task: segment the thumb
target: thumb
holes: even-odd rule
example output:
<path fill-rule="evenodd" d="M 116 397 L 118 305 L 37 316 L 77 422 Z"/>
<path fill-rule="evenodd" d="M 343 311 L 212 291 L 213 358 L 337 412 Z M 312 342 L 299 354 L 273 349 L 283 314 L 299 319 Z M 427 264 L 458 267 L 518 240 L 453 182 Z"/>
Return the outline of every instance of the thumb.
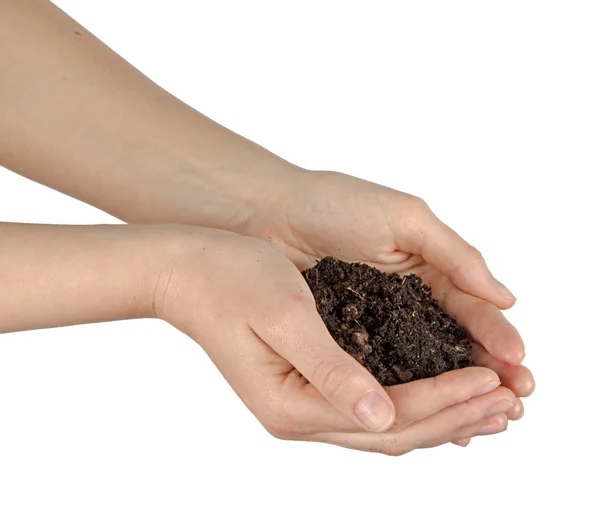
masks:
<path fill-rule="evenodd" d="M 315 307 L 314 298 L 299 294 L 290 297 L 267 315 L 263 315 L 259 322 L 251 324 L 253 331 L 267 344 L 281 356 L 287 360 L 342 414 L 368 431 L 382 432 L 391 427 L 395 419 L 395 410 L 389 395 L 370 373 L 346 352 L 333 340 Z"/>
<path fill-rule="evenodd" d="M 435 216 L 423 200 L 416 199 L 410 210 L 409 225 L 403 227 L 401 222 L 399 245 L 405 251 L 422 256 L 426 262 L 433 266 L 451 279 L 454 284 L 463 291 L 480 298 L 487 300 L 499 308 L 506 309 L 514 305 L 516 298 L 502 283 L 495 279 L 485 262 L 480 252 L 462 238 L 454 231 Z"/>

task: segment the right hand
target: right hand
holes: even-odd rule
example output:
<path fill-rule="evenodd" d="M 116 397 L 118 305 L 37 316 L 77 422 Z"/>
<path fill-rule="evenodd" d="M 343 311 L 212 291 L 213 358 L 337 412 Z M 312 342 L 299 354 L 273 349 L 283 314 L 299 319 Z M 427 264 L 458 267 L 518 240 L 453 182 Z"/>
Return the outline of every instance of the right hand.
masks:
<path fill-rule="evenodd" d="M 165 267 L 160 274 L 155 293 L 154 310 L 157 316 L 169 322 L 201 344 L 217 367 L 242 400 L 271 434 L 282 439 L 326 442 L 350 448 L 399 455 L 421 447 L 430 447 L 453 441 L 459 442 L 476 435 L 502 432 L 507 426 L 506 412 L 518 401 L 514 394 L 500 384 L 498 375 L 489 368 L 472 367 L 384 389 L 367 370 L 341 349 L 330 335 L 316 310 L 314 299 L 301 274 L 293 263 L 265 242 L 223 231 L 194 227 L 177 227 L 162 252 L 166 255 Z"/>

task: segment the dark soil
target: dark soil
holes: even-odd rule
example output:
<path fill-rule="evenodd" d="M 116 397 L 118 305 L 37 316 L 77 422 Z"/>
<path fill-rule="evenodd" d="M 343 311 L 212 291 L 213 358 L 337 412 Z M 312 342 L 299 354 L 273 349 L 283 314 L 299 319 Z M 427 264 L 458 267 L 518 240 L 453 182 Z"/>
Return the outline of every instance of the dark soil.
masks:
<path fill-rule="evenodd" d="M 315 298 L 318 310 L 332 336 L 341 347 L 369 370 L 382 385 L 389 386 L 438 375 L 444 372 L 472 365 L 471 345 L 468 339 L 466 330 L 457 324 L 454 318 L 444 312 L 439 302 L 432 297 L 430 287 L 414 274 L 402 277 L 397 274 L 387 274 L 365 264 L 345 262 L 328 257 L 318 262 L 316 266 L 302 272 Z"/>

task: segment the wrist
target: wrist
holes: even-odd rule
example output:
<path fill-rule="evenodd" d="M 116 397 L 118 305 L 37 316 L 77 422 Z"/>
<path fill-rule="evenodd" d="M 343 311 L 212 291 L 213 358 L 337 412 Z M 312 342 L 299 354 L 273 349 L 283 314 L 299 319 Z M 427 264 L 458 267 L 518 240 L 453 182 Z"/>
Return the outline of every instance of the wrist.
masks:
<path fill-rule="evenodd" d="M 153 288 L 149 304 L 146 294 L 144 307 L 149 308 L 152 317 L 159 318 L 183 330 L 187 321 L 197 319 L 190 310 L 197 302 L 196 294 L 201 294 L 203 299 L 211 300 L 207 293 L 211 278 L 215 276 L 214 267 L 223 263 L 223 255 L 227 256 L 227 243 L 235 234 L 214 229 L 195 226 L 169 224 L 171 225 L 150 226 L 158 232 L 154 237 L 157 243 L 153 250 L 158 261 L 150 270 L 151 281 L 147 284 Z"/>
<path fill-rule="evenodd" d="M 259 151 L 240 155 L 230 160 L 215 160 L 211 165 L 191 154 L 182 154 L 154 162 L 153 170 L 130 189 L 136 194 L 109 212 L 129 223 L 174 223 L 234 231 L 265 214 L 272 214 L 284 196 L 289 180 L 298 174 L 299 168 L 273 155 Z"/>
<path fill-rule="evenodd" d="M 189 335 L 191 330 L 209 330 L 213 327 L 215 315 L 225 318 L 224 311 L 237 311 L 238 305 L 233 303 L 234 300 L 251 300 L 255 289 L 251 281 L 241 286 L 230 281 L 237 277 L 240 271 L 254 272 L 257 267 L 264 267 L 271 247 L 264 241 L 226 231 L 216 229 L 182 225 L 160 226 L 166 233 L 160 241 L 160 257 L 159 268 L 153 271 L 153 297 L 151 307 L 153 316 L 162 319 Z"/>

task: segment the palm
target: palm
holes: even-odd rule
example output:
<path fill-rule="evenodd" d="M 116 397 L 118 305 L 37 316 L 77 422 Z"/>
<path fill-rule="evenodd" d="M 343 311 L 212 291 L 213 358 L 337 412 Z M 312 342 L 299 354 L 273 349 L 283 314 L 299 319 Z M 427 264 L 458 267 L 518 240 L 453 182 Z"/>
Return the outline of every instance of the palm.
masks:
<path fill-rule="evenodd" d="M 517 365 L 522 357 L 522 341 L 517 331 L 504 317 L 498 308 L 481 297 L 481 290 L 477 283 L 462 279 L 461 264 L 449 265 L 453 256 L 446 248 L 447 242 L 460 238 L 432 215 L 421 201 L 409 195 L 349 176 L 327 172 L 305 172 L 297 178 L 287 197 L 282 197 L 275 206 L 278 214 L 266 216 L 259 228 L 253 230 L 254 234 L 268 240 L 281 250 L 300 268 L 312 266 L 316 260 L 329 255 L 348 261 L 367 262 L 387 272 L 415 273 L 431 286 L 433 294 L 458 321 L 467 328 L 474 341 L 485 348 L 476 346 L 476 361 L 497 371 L 504 384 L 521 397 L 533 392 L 533 380 L 527 368 Z M 431 232 L 423 222 L 429 220 L 434 223 Z M 461 240 L 465 247 L 474 250 Z"/>

